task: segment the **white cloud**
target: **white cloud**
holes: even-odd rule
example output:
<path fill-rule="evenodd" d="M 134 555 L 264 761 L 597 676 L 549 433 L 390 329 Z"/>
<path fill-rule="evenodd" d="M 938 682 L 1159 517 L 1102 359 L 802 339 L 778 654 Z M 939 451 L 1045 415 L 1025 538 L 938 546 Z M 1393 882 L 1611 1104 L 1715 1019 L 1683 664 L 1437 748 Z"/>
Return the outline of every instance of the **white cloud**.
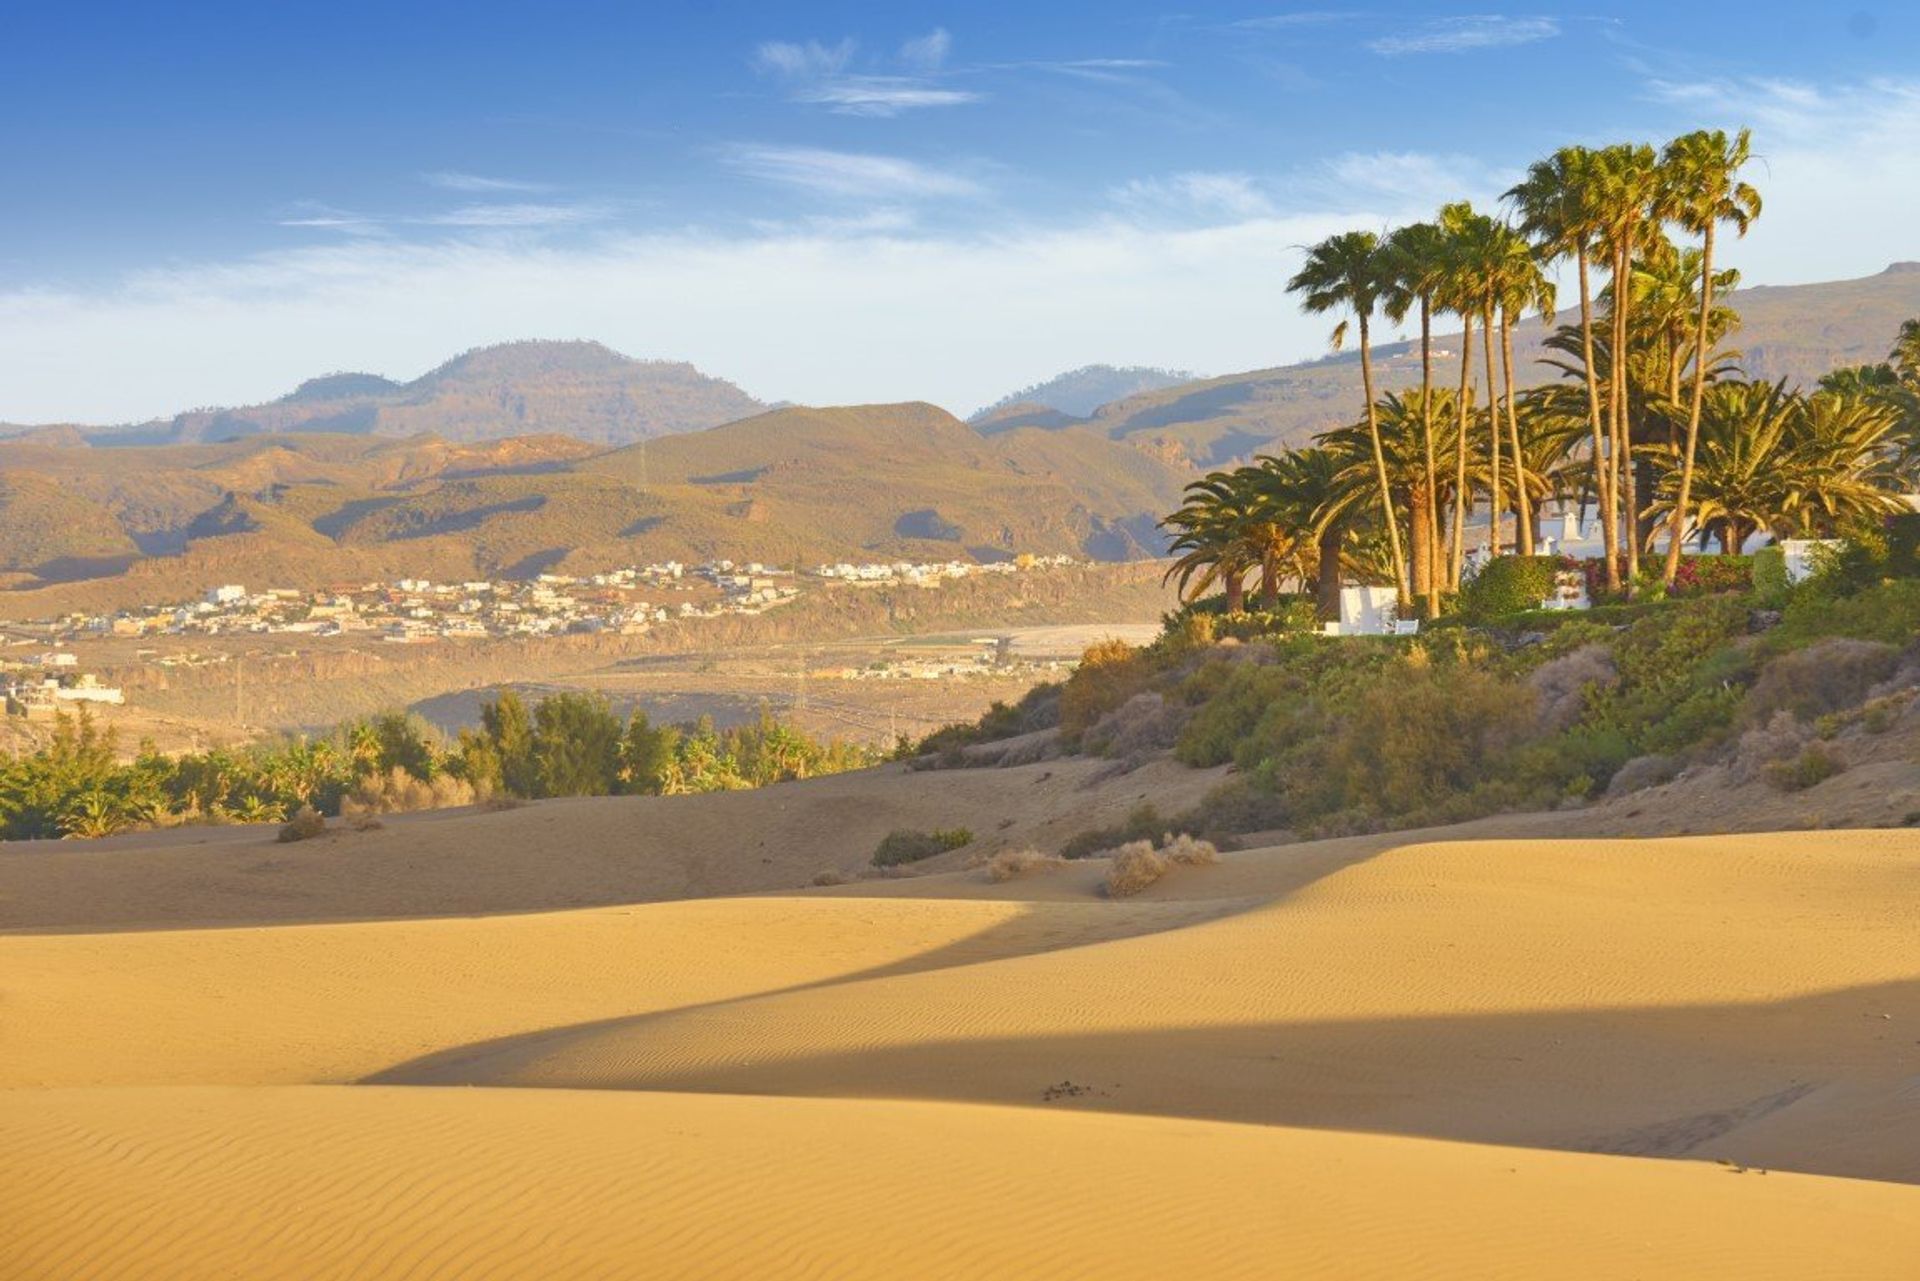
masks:
<path fill-rule="evenodd" d="M 981 189 L 972 179 L 899 157 L 824 149 L 740 144 L 722 151 L 722 160 L 741 174 L 834 197 L 907 199 L 977 195 Z"/>
<path fill-rule="evenodd" d="M 924 72 L 937 71 L 944 63 L 951 50 L 951 35 L 943 28 L 936 28 L 927 35 L 906 41 L 901 47 L 899 56 L 904 63 Z"/>
<path fill-rule="evenodd" d="M 593 336 L 633 355 L 686 358 L 763 396 L 819 403 L 929 399 L 963 412 L 1061 370 L 1099 361 L 1226 369 L 1258 367 L 1319 352 L 1324 325 L 1302 321 L 1277 284 L 1298 262 L 1293 246 L 1349 224 L 1347 215 L 1252 220 L 1211 229 L 1159 230 L 1105 220 L 1065 229 L 1011 229 L 989 236 L 954 237 L 796 230 L 749 236 L 694 234 L 603 238 L 587 246 L 364 240 L 230 263 L 143 273 L 104 293 L 24 292 L 0 294 L 0 421 L 123 421 L 211 402 L 246 403 L 278 395 L 319 370 L 354 367 L 410 377 L 468 346 L 531 336 Z M 100 351 L 115 352 L 112 378 L 100 378 Z"/>
<path fill-rule="evenodd" d="M 981 95 L 974 92 L 933 87 L 920 82 L 898 77 L 848 76 L 824 81 L 797 91 L 794 96 L 799 101 L 826 105 L 838 113 L 864 116 L 889 117 L 917 108 L 959 105 L 979 100 Z"/>
<path fill-rule="evenodd" d="M 1145 213 L 1164 213 L 1214 219 L 1234 220 L 1264 216 L 1273 212 L 1273 204 L 1256 179 L 1244 173 L 1216 172 L 1185 172 L 1162 178 L 1135 179 L 1113 190 L 1113 198 L 1125 208 Z"/>
<path fill-rule="evenodd" d="M 509 204 L 476 204 L 408 220 L 423 225 L 471 228 L 544 228 L 579 225 L 605 220 L 611 214 L 604 205 L 513 203 Z"/>
<path fill-rule="evenodd" d="M 1549 17 L 1513 17 L 1497 15 L 1479 15 L 1437 19 L 1418 25 L 1407 31 L 1370 41 L 1368 47 L 1378 54 L 1390 56 L 1429 53 L 1459 53 L 1482 49 L 1528 44 L 1560 35 L 1559 21 Z"/>
<path fill-rule="evenodd" d="M 423 181 L 441 189 L 467 193 L 510 192 L 538 192 L 552 189 L 545 184 L 490 177 L 454 171 L 435 171 L 421 175 Z"/>
<path fill-rule="evenodd" d="M 804 43 L 766 42 L 757 47 L 753 63 L 757 70 L 792 82 L 791 96 L 794 101 L 823 106 L 838 114 L 888 118 L 915 109 L 961 105 L 981 100 L 981 93 L 943 87 L 934 80 L 951 48 L 951 36 L 938 27 L 929 34 L 903 43 L 897 60 L 911 75 L 848 73 L 855 47 L 850 39 L 831 46 L 810 40 Z"/>
<path fill-rule="evenodd" d="M 1724 243 L 1719 252 L 1745 273 L 1748 283 L 1789 283 L 1861 276 L 1899 259 L 1920 258 L 1912 211 L 1920 205 L 1920 168 L 1911 159 L 1920 152 L 1920 80 L 1883 78 L 1826 86 L 1781 79 L 1755 78 L 1684 82 L 1650 81 L 1649 96 L 1676 109 L 1673 130 L 1752 127 L 1754 159 L 1746 176 L 1764 196 L 1763 214 L 1743 241 Z"/>
<path fill-rule="evenodd" d="M 754 65 L 761 71 L 790 76 L 824 76 L 836 74 L 844 68 L 851 59 L 855 47 L 852 40 L 847 39 L 828 46 L 812 39 L 802 43 L 773 41 L 760 43 L 755 52 Z"/>

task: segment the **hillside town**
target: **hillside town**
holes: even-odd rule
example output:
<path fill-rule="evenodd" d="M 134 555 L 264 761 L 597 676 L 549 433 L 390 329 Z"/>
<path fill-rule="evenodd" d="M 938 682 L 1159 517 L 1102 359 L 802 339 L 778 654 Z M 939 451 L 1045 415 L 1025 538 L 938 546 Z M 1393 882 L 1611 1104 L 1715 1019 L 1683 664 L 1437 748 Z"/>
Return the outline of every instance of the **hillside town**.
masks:
<path fill-rule="evenodd" d="M 443 583 L 411 578 L 306 591 L 221 583 L 194 600 L 20 622 L 0 621 L 0 702 L 13 715 L 44 716 L 82 704 L 123 705 L 125 694 L 86 671 L 72 644 L 101 639 L 131 640 L 268 634 L 296 638 L 351 637 L 399 645 L 609 633 L 634 637 L 675 621 L 759 614 L 797 600 L 809 588 L 905 586 L 929 590 L 977 575 L 1004 575 L 1073 564 L 1071 557 L 1022 555 L 1003 562 L 841 562 L 800 570 L 721 559 L 693 566 L 673 561 L 630 566 L 588 575 L 542 574 L 531 580 L 483 580 Z M 142 659 L 164 667 L 224 660 L 224 655 L 165 654 L 141 650 Z"/>

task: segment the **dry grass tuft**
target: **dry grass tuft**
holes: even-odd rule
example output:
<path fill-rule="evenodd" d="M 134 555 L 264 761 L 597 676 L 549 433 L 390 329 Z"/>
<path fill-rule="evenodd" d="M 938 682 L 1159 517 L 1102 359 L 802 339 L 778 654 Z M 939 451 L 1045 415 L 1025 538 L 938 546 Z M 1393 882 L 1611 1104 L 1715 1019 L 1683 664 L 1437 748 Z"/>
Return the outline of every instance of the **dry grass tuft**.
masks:
<path fill-rule="evenodd" d="M 324 834 L 327 830 L 325 818 L 311 806 L 302 806 L 280 829 L 277 839 L 283 844 L 310 839 Z"/>
<path fill-rule="evenodd" d="M 370 775 L 362 779 L 342 802 L 341 815 L 350 820 L 371 814 L 398 813 L 445 808 L 474 804 L 478 798 L 472 784 L 443 772 L 429 781 L 422 781 L 398 766 L 385 775 Z"/>
<path fill-rule="evenodd" d="M 1034 875 L 1051 873 L 1069 865 L 1067 859 L 1028 847 L 1000 851 L 985 863 L 988 879 L 996 884 Z"/>
<path fill-rule="evenodd" d="M 1111 864 L 1105 884 L 1107 896 L 1117 898 L 1135 895 L 1158 881 L 1171 869 L 1172 863 L 1147 840 L 1128 842 L 1111 852 Z"/>
<path fill-rule="evenodd" d="M 816 887 L 828 887 L 846 884 L 848 879 L 845 874 L 836 869 L 828 868 L 817 872 L 811 880 L 811 884 Z"/>

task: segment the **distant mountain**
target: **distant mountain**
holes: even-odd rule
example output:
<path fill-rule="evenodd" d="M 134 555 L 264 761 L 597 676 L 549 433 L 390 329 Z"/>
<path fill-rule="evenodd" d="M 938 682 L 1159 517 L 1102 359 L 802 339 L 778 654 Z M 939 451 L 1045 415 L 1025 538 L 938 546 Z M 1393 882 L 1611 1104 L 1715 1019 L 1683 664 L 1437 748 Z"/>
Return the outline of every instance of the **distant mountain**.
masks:
<path fill-rule="evenodd" d="M 705 375 L 688 363 L 633 360 L 598 343 L 528 341 L 475 349 L 404 385 L 369 373 L 342 372 L 311 379 L 277 401 L 250 407 L 192 411 L 168 420 L 116 428 L 82 429 L 86 440 L 101 445 L 210 443 L 240 437 L 295 432 L 404 437 L 428 433 L 450 442 L 472 442 L 535 434 L 565 435 L 600 445 L 616 445 L 713 426 L 760 412 L 765 406 L 729 382 Z"/>
<path fill-rule="evenodd" d="M 603 451 L 557 436 L 478 443 L 283 432 L 220 443 L 112 448 L 46 441 L 0 441 L 0 584 L 27 591 L 0 595 L 0 618 L 190 597 L 217 581 L 296 587 L 381 578 L 523 577 L 550 570 L 573 572 L 654 560 L 754 559 L 778 563 L 911 558 L 990 561 L 1030 551 L 1113 561 L 1157 554 L 1165 544 L 1156 519 L 1176 504 L 1186 472 L 1086 428 L 1016 428 L 986 437 L 937 407 L 915 404 L 769 410 L 744 421 Z"/>
<path fill-rule="evenodd" d="M 1117 367 L 1098 363 L 1070 371 L 1045 382 L 1016 391 L 973 415 L 969 421 L 977 425 L 993 423 L 1007 408 L 1039 406 L 1082 420 L 1106 403 L 1130 396 L 1192 381 L 1198 376 L 1193 373 L 1141 366 Z"/>
<path fill-rule="evenodd" d="M 1149 391 L 1102 406 L 1093 416 L 1091 428 L 1170 460 L 1183 459 L 1193 466 L 1212 467 L 1258 452 L 1309 444 L 1315 434 L 1355 419 L 1361 396 L 1358 357 L 1350 353 L 1312 362 L 1235 374 Z M 1742 288 L 1727 297 L 1744 322 L 1727 343 L 1742 353 L 1742 365 L 1750 376 L 1808 384 L 1838 365 L 1884 360 L 1902 320 L 1920 316 L 1920 263 L 1902 262 L 1862 279 L 1792 286 Z M 1378 389 L 1395 390 L 1419 383 L 1420 365 L 1417 345 L 1400 341 L 1375 348 Z M 1535 318 L 1516 331 L 1516 376 L 1527 386 L 1559 376 L 1536 362 L 1548 327 Z M 1459 334 L 1435 335 L 1441 378 L 1451 381 L 1458 371 Z M 1558 324 L 1577 321 L 1577 310 L 1568 309 L 1555 318 Z"/>

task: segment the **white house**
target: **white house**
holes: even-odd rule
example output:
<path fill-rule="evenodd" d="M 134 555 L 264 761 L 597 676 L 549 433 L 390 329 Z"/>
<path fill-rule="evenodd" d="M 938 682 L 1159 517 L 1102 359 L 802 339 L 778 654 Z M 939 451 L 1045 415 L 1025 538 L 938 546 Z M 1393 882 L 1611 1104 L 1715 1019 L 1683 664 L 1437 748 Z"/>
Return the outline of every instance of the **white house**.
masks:
<path fill-rule="evenodd" d="M 235 604 L 247 600 L 247 591 L 243 585 L 227 584 L 210 589 L 204 597 L 207 604 L 218 606 Z"/>

